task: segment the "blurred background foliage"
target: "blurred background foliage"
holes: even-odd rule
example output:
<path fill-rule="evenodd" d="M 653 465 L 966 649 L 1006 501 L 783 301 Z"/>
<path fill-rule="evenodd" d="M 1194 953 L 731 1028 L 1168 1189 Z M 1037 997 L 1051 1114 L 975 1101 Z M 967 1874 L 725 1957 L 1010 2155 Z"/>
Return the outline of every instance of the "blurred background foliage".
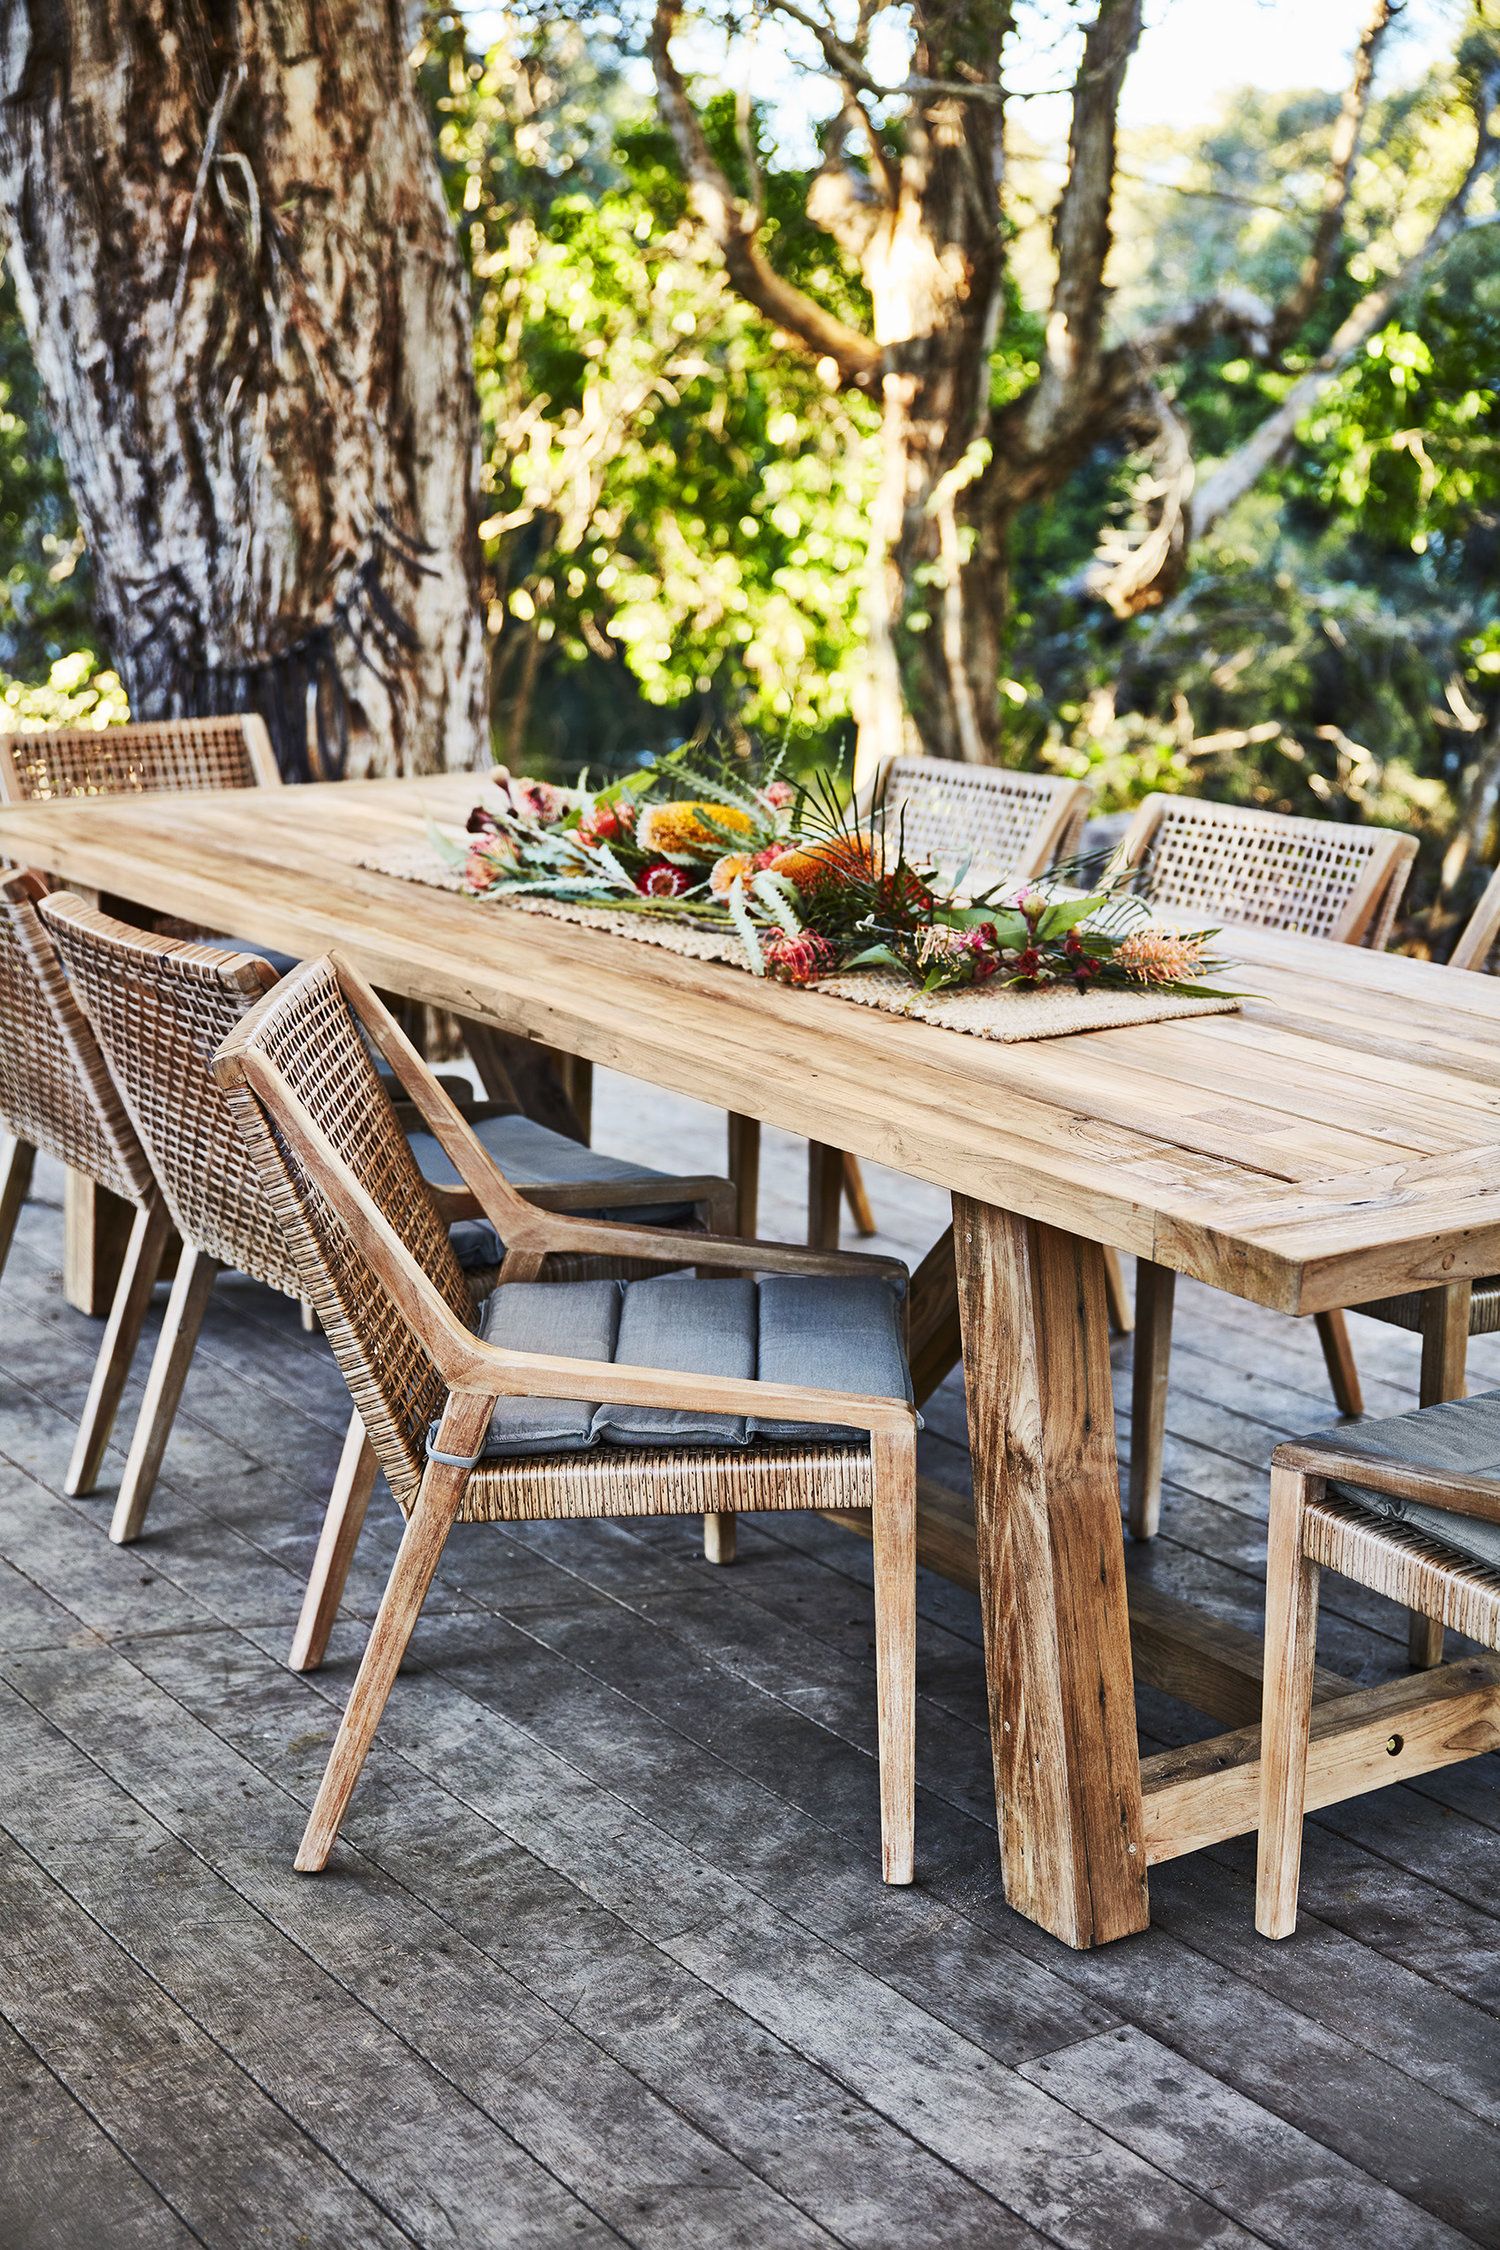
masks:
<path fill-rule="evenodd" d="M 458 13 L 433 11 L 418 55 L 447 188 L 473 277 L 496 755 L 549 772 L 607 768 L 705 725 L 737 738 L 788 733 L 804 761 L 847 753 L 877 417 L 864 401 L 832 393 L 734 294 L 687 222 L 682 177 L 649 102 L 613 52 L 577 23 L 525 26 L 478 55 Z M 1184 589 L 1162 609 L 1122 623 L 1076 591 L 1103 528 L 1130 522 L 1141 465 L 1101 455 L 1022 524 L 1016 542 L 1005 683 L 1009 756 L 1091 779 L 1105 808 L 1127 808 L 1151 788 L 1186 789 L 1291 811 L 1399 823 L 1425 841 L 1410 941 L 1438 941 L 1495 855 L 1500 761 L 1500 226 L 1461 239 L 1307 419 L 1294 452 L 1199 551 Z M 1234 282 L 1273 299 L 1297 269 L 1337 96 L 1244 94 L 1220 124 L 1124 139 L 1114 275 L 1119 323 Z M 88 568 L 9 283 L 0 290 L 0 693 L 10 725 L 118 717 L 119 693 L 93 637 Z M 1349 218 L 1348 280 L 1327 291 L 1327 332 L 1430 209 L 1465 128 L 1452 78 L 1438 72 L 1372 110 Z M 803 214 L 807 179 L 770 144 L 765 120 L 727 93 L 705 105 L 716 153 L 738 182 L 762 175 L 774 261 L 827 302 L 863 317 L 857 280 Z M 1175 400 L 1204 456 L 1227 451 L 1292 380 L 1216 348 L 1175 371 Z M 1019 150 L 1015 163 L 1017 297 L 995 352 L 996 393 L 1021 388 L 1035 364 L 1027 259 L 1042 261 L 1054 180 L 1046 152 Z"/>

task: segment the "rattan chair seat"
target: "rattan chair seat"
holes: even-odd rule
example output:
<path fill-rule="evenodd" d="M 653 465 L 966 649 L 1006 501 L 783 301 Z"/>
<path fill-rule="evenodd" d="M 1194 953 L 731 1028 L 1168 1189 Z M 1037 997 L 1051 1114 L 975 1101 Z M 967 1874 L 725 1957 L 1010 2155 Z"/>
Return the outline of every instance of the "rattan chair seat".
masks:
<path fill-rule="evenodd" d="M 1489 1647 L 1500 1648 L 1500 1569 L 1464 1552 L 1461 1547 L 1414 1522 L 1397 1518 L 1362 1499 L 1356 1490 L 1335 1485 L 1323 1499 L 1309 1503 L 1305 1513 L 1304 1548 L 1311 1560 Z M 1473 1534 L 1474 1520 L 1454 1515 L 1451 1520 L 1461 1537 Z"/>
<path fill-rule="evenodd" d="M 728 1509 L 789 1510 L 870 1508 L 874 1501 L 869 1447 L 763 1445 L 712 1451 L 698 1448 L 663 1451 L 608 1445 L 593 1452 L 482 1461 L 468 1478 L 459 1520 L 478 1522 L 577 1517 L 642 1516 L 713 1513 Z"/>

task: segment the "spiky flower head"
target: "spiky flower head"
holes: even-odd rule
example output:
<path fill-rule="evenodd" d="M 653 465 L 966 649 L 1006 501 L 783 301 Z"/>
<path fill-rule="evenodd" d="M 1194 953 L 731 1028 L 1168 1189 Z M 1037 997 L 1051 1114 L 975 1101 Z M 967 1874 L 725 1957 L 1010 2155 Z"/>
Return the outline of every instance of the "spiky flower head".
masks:
<path fill-rule="evenodd" d="M 770 976 L 792 985 L 805 986 L 828 974 L 838 966 L 838 950 L 827 938 L 814 931 L 804 931 L 794 936 L 778 930 L 771 933 L 762 940 L 763 959 Z"/>
<path fill-rule="evenodd" d="M 713 897 L 727 899 L 736 879 L 742 879 L 747 886 L 756 869 L 758 854 L 730 852 L 723 855 L 714 863 L 709 875 L 709 887 Z"/>
<path fill-rule="evenodd" d="M 636 888 L 644 895 L 654 897 L 673 897 L 681 895 L 691 887 L 691 878 L 687 870 L 665 859 L 658 859 L 644 866 L 635 878 Z"/>
<path fill-rule="evenodd" d="M 640 817 L 636 838 L 641 849 L 657 853 L 699 853 L 721 850 L 724 830 L 749 834 L 755 826 L 751 815 L 737 806 L 703 801 L 675 800 L 647 808 Z"/>
<path fill-rule="evenodd" d="M 849 880 L 869 882 L 881 873 L 881 853 L 878 840 L 865 832 L 857 832 L 779 851 L 769 862 L 771 872 L 786 881 L 806 897 Z"/>
<path fill-rule="evenodd" d="M 1162 929 L 1146 928 L 1131 933 L 1120 942 L 1113 956 L 1114 963 L 1135 981 L 1144 985 L 1161 986 L 1195 981 L 1204 970 L 1206 945 L 1205 938 Z"/>

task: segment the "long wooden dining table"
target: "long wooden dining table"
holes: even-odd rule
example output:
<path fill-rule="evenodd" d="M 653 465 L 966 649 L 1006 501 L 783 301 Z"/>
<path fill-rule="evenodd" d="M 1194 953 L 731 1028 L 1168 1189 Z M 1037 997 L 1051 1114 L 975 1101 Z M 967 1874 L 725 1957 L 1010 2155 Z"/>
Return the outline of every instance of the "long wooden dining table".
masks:
<path fill-rule="evenodd" d="M 1241 1012 L 1015 1044 L 969 1037 L 568 923 L 487 905 L 360 866 L 371 849 L 462 817 L 477 792 L 473 774 L 426 779 L 0 807 L 0 852 L 53 878 L 304 956 L 335 948 L 379 987 L 885 1164 L 950 1191 L 955 1224 L 914 1278 L 911 1333 L 920 1392 L 963 1350 L 973 1471 L 973 1508 L 925 1484 L 919 1552 L 981 1594 L 1003 1877 L 1011 1905 L 1074 1947 L 1109 1941 L 1148 1925 L 1148 1867 L 1254 1827 L 1258 1792 L 1258 1644 L 1157 1594 L 1127 1589 L 1114 1430 L 1103 1244 L 1294 1315 L 1500 1270 L 1500 980 L 1276 933 L 1232 932 Z M 1310 1807 L 1500 1744 L 1500 1661 L 1474 1656 L 1370 1689 L 1321 1673 L 1309 1765 Z M 1141 1759 L 1133 1704 L 1139 1675 L 1230 1724 L 1227 1734 Z"/>

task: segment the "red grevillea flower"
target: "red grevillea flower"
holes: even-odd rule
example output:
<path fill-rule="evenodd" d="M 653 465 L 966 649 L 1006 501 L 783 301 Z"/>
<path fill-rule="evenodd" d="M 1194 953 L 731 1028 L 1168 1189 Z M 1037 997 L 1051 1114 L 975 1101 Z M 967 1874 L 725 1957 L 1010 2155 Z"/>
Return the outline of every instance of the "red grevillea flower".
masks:
<path fill-rule="evenodd" d="M 690 888 L 690 877 L 686 870 L 664 859 L 658 859 L 643 867 L 635 879 L 637 890 L 645 895 L 655 897 L 677 897 Z"/>
<path fill-rule="evenodd" d="M 837 948 L 825 937 L 816 932 L 804 931 L 794 936 L 778 931 L 770 934 L 763 942 L 763 955 L 768 972 L 777 980 L 804 987 L 826 975 L 838 965 Z"/>

